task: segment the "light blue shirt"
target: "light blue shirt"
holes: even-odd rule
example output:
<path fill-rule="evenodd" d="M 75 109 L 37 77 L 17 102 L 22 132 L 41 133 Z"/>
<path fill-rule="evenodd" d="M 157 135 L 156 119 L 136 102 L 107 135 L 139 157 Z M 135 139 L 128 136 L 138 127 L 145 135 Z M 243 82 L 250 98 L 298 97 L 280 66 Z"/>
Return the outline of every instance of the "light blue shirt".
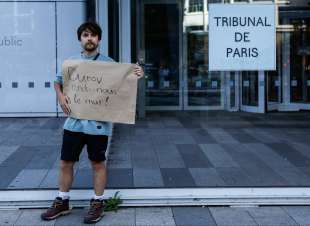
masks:
<path fill-rule="evenodd" d="M 68 117 L 65 122 L 63 128 L 63 129 L 75 132 L 81 132 L 86 134 L 97 135 L 105 135 L 110 136 L 112 132 L 112 122 L 96 121 L 92 120 L 78 119 L 70 117 Z M 81 53 L 81 54 L 74 56 L 73 56 L 68 59 L 73 59 L 94 60 L 92 59 L 96 56 L 87 56 Z M 101 54 L 100 54 L 96 61 L 106 61 L 113 62 L 114 60 L 108 57 Z M 63 81 L 62 78 L 61 73 L 56 74 L 56 78 L 55 82 L 60 84 L 63 85 Z"/>

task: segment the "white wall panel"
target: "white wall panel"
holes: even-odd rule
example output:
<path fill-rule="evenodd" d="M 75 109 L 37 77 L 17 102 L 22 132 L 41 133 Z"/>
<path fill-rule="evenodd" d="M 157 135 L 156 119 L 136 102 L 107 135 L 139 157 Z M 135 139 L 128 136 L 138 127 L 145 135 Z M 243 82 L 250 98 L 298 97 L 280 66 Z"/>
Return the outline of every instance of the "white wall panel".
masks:
<path fill-rule="evenodd" d="M 1 61 L 0 74 L 0 80 L 1 84 L 0 93 L 0 114 L 9 113 L 26 113 L 39 112 L 46 113 L 55 112 L 55 94 L 53 88 L 53 81 L 55 73 L 56 57 L 55 32 L 55 4 L 50 2 L 39 3 L 34 2 L 30 3 L 22 2 L 0 2 L 0 57 Z M 16 88 L 11 87 L 13 83 L 17 84 Z"/>

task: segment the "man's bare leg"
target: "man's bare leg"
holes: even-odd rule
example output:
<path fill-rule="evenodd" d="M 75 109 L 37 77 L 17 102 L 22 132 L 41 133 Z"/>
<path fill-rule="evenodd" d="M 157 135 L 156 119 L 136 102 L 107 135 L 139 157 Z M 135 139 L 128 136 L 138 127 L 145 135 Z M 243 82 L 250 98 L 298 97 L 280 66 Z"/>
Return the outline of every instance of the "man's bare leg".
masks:
<path fill-rule="evenodd" d="M 75 162 L 60 160 L 60 166 L 59 183 L 59 190 L 62 192 L 69 192 L 70 189 L 72 185 L 73 179 L 73 175 L 74 169 L 73 167 Z"/>
<path fill-rule="evenodd" d="M 97 162 L 91 161 L 92 166 L 93 170 L 93 182 L 95 194 L 98 196 L 102 196 L 104 192 L 105 187 L 107 182 L 107 172 L 106 167 L 104 162 Z"/>

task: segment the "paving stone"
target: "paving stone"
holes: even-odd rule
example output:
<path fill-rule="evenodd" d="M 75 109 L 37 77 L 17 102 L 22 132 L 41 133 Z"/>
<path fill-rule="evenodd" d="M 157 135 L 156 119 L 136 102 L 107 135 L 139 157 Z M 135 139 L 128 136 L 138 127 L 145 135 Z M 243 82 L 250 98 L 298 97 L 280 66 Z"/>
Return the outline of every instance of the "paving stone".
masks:
<path fill-rule="evenodd" d="M 177 145 L 171 144 L 166 144 L 164 145 L 155 145 L 154 148 L 157 155 L 158 160 L 160 168 L 185 168 L 185 164 L 183 159 L 179 151 L 176 146 Z"/>
<path fill-rule="evenodd" d="M 287 159 L 284 158 L 272 149 L 269 147 L 261 143 L 253 143 L 251 144 L 244 144 L 245 147 L 252 153 L 259 158 L 270 167 L 274 169 L 281 168 L 285 168 L 294 167 L 294 165 L 290 163 Z"/>
<path fill-rule="evenodd" d="M 107 163 L 109 168 L 132 168 L 131 155 L 131 151 L 127 143 L 118 142 L 118 144 L 113 144 L 110 148 L 110 150 Z"/>
<path fill-rule="evenodd" d="M 198 207 L 173 207 L 172 209 L 174 217 L 175 222 L 177 226 L 216 226 L 216 224 L 208 208 Z"/>
<path fill-rule="evenodd" d="M 17 150 L 19 146 L 0 146 L 0 166 L 2 162 L 6 160 L 9 156 Z"/>
<path fill-rule="evenodd" d="M 228 133 L 222 129 L 219 129 L 218 127 L 218 131 L 215 132 L 209 129 L 207 131 L 217 142 L 218 143 L 240 143 L 235 139 Z"/>
<path fill-rule="evenodd" d="M 163 145 L 169 145 L 173 143 L 169 136 L 168 135 L 164 133 L 164 134 L 153 135 L 151 138 L 151 141 L 154 146 L 155 147 L 159 147 Z"/>
<path fill-rule="evenodd" d="M 23 169 L 17 176 L 9 185 L 8 188 L 23 188 L 21 189 L 30 188 L 38 188 L 41 183 L 45 177 L 48 171 L 47 169 L 42 170 L 32 169 Z"/>
<path fill-rule="evenodd" d="M 239 165 L 244 171 L 251 179 L 253 183 L 252 185 L 257 186 L 278 186 L 287 184 L 286 180 L 280 176 L 280 175 L 275 172 L 267 165 L 257 157 L 255 155 L 248 151 L 247 152 L 243 150 L 239 151 L 240 149 L 245 147 L 243 145 L 239 145 L 239 147 L 232 145 L 230 145 L 230 151 L 229 153 L 232 157 Z"/>
<path fill-rule="evenodd" d="M 308 206 L 283 206 L 282 208 L 289 216 L 293 218 L 293 220 L 299 224 L 301 226 L 309 226 L 310 224 L 310 207 Z"/>
<path fill-rule="evenodd" d="M 19 146 L 17 150 L 10 155 L 6 160 L 2 162 L 1 166 L 7 166 L 17 169 L 23 169 L 33 157 L 38 150 L 38 149 L 34 147 L 24 146 Z"/>
<path fill-rule="evenodd" d="M 173 134 L 169 134 L 169 136 L 168 136 L 171 140 L 172 143 L 177 144 L 196 144 L 196 141 L 191 137 L 189 133 L 185 134 L 177 133 Z"/>
<path fill-rule="evenodd" d="M 294 166 L 299 167 L 306 167 L 310 165 L 310 159 L 308 158 L 304 155 L 291 146 L 285 143 L 274 143 L 270 144 L 266 144 L 270 147 L 280 155 L 284 158 L 285 158 L 293 164 Z"/>
<path fill-rule="evenodd" d="M 58 169 L 50 169 L 47 173 L 47 174 L 39 186 L 41 188 L 58 188 L 59 171 Z"/>
<path fill-rule="evenodd" d="M 192 177 L 187 168 L 161 168 L 161 172 L 163 179 L 165 187 L 194 187 L 195 185 L 194 179 Z"/>
<path fill-rule="evenodd" d="M 258 128 L 252 128 L 250 129 L 244 129 L 242 130 L 249 134 L 256 138 L 256 139 L 260 141 L 258 142 L 267 143 L 275 143 L 280 141 L 276 138 L 278 137 L 271 136 L 267 133 Z"/>
<path fill-rule="evenodd" d="M 178 117 L 180 122 L 183 126 L 185 128 L 190 129 L 197 128 L 201 128 L 201 126 L 198 121 L 194 120 L 189 120 L 189 117 L 181 117 L 183 118 Z"/>
<path fill-rule="evenodd" d="M 165 127 L 168 128 L 183 128 L 183 126 L 180 122 L 180 121 L 172 117 L 169 118 L 165 117 L 161 119 L 163 120 L 162 121 Z"/>
<path fill-rule="evenodd" d="M 154 208 L 148 207 L 146 208 L 136 208 L 136 226 L 174 226 L 175 224 L 171 208 L 166 207 L 158 208 Z"/>
<path fill-rule="evenodd" d="M 0 225 L 3 226 L 10 226 L 14 225 L 17 220 L 21 214 L 21 211 L 15 210 L 1 210 L 0 213 Z"/>
<path fill-rule="evenodd" d="M 26 209 L 22 211 L 20 211 L 21 213 L 14 226 L 54 226 L 56 221 L 57 220 L 45 221 L 41 220 L 40 215 L 46 210 L 44 209 Z"/>
<path fill-rule="evenodd" d="M 180 153 L 187 168 L 206 168 L 211 167 L 213 166 L 201 149 L 198 145 L 194 144 L 179 144 L 181 145 L 176 145 L 176 146 Z"/>
<path fill-rule="evenodd" d="M 273 126 L 273 128 L 269 128 L 264 130 L 264 133 L 268 135 L 276 138 L 277 139 L 277 143 L 279 143 L 286 142 L 290 140 L 290 136 L 284 132 L 286 130 L 284 129 L 278 129 L 277 126 Z"/>
<path fill-rule="evenodd" d="M 149 129 L 165 128 L 163 127 L 165 127 L 163 123 L 161 122 L 163 121 L 149 121 L 151 120 L 147 121 L 147 125 Z"/>
<path fill-rule="evenodd" d="M 258 225 L 249 214 L 247 211 L 247 208 L 239 208 L 219 207 L 209 207 L 209 209 L 217 225 L 222 226 L 231 226 L 235 225 L 242 226 L 254 226 Z"/>
<path fill-rule="evenodd" d="M 72 186 L 74 188 L 92 188 L 93 186 L 93 174 L 91 169 L 81 169 L 77 170 Z"/>
<path fill-rule="evenodd" d="M 247 133 L 246 133 L 239 129 L 233 129 L 233 131 L 229 129 L 225 129 L 225 131 L 226 131 L 236 140 L 241 143 L 255 143 L 259 142 L 258 139 L 257 139 L 253 136 Z"/>
<path fill-rule="evenodd" d="M 134 186 L 137 187 L 163 187 L 163 181 L 159 167 L 158 169 L 144 169 L 134 168 L 133 171 L 133 178 Z"/>
<path fill-rule="evenodd" d="M 308 144 L 301 143 L 297 142 L 299 143 L 290 142 L 289 144 L 295 149 L 297 150 L 303 155 L 310 159 L 310 154 L 309 149 L 310 151 L 310 145 Z M 309 139 L 310 141 L 310 138 Z"/>
<path fill-rule="evenodd" d="M 115 213 L 114 211 L 105 212 L 105 215 L 102 220 L 95 224 L 97 226 L 136 226 L 135 219 L 135 209 L 133 208 L 121 208 L 116 211 Z"/>
<path fill-rule="evenodd" d="M 282 208 L 278 207 L 262 207 L 264 208 L 259 207 L 255 208 L 248 208 L 248 211 L 255 221 L 260 226 L 296 226 L 298 225 L 295 220 L 288 215 Z"/>
<path fill-rule="evenodd" d="M 218 174 L 216 170 L 212 168 L 189 168 L 189 170 L 195 182 L 196 186 L 201 187 L 211 187 L 215 186 L 217 187 L 221 186 L 225 186 L 225 182 L 223 180 Z"/>
<path fill-rule="evenodd" d="M 131 169 L 109 169 L 107 170 L 108 174 L 107 184 L 107 188 L 132 188 L 133 186 L 133 169 L 129 168 Z"/>
<path fill-rule="evenodd" d="M 61 145 L 62 141 L 62 133 L 56 131 L 50 130 L 44 130 L 42 129 L 38 132 L 33 131 L 31 134 L 32 134 L 32 136 L 28 138 L 24 145 L 30 146 L 47 145 L 52 145 L 50 146 L 57 144 L 57 145 Z"/>
<path fill-rule="evenodd" d="M 151 145 L 151 144 L 144 145 L 142 144 L 136 144 L 131 146 L 130 145 L 131 150 L 132 162 L 133 168 L 159 168 L 159 167 L 156 155 L 154 149 Z"/>
<path fill-rule="evenodd" d="M 208 134 L 206 130 L 200 128 L 198 129 L 190 129 L 188 130 L 190 134 L 194 139 L 197 142 L 195 143 L 203 144 L 216 143 L 216 140 L 209 134 Z"/>
<path fill-rule="evenodd" d="M 31 137 L 33 134 L 26 133 L 25 131 L 18 131 L 18 136 L 16 136 L 17 131 L 2 131 L 0 134 L 0 135 L 2 138 L 2 139 L 1 145 L 8 146 L 19 146 L 23 145 L 28 142 Z"/>
<path fill-rule="evenodd" d="M 36 146 L 36 150 L 37 150 L 35 154 L 25 167 L 25 169 L 51 169 L 54 163 L 57 158 L 58 154 L 58 150 L 60 149 L 60 146 L 54 146 L 56 145 L 52 146 Z"/>
<path fill-rule="evenodd" d="M 213 166 L 218 167 L 237 167 L 239 166 L 225 150 L 223 147 L 218 144 L 199 144 L 199 146 L 210 161 Z"/>
<path fill-rule="evenodd" d="M 228 186 L 253 186 L 253 183 L 252 178 L 249 177 L 241 168 L 237 167 L 215 167 L 216 171 L 224 181 L 227 187 Z"/>
<path fill-rule="evenodd" d="M 35 152 L 36 151 L 32 148 L 21 146 L 5 160 L 2 163 L 0 167 L 0 179 L 1 177 L 0 184 L 0 189 L 5 189 L 20 172 L 20 171 L 24 169 L 30 159 L 31 159 Z"/>
<path fill-rule="evenodd" d="M 83 218 L 86 213 L 87 213 L 87 209 L 73 209 L 71 213 L 71 214 L 64 216 L 61 217 L 56 220 L 55 225 L 56 226 L 74 226 L 89 225 L 83 223 Z"/>
<path fill-rule="evenodd" d="M 88 170 L 92 168 L 91 165 L 91 164 L 88 158 L 88 154 L 85 147 L 80 155 L 78 167 L 78 169 L 83 169 L 87 170 L 88 168 Z"/>

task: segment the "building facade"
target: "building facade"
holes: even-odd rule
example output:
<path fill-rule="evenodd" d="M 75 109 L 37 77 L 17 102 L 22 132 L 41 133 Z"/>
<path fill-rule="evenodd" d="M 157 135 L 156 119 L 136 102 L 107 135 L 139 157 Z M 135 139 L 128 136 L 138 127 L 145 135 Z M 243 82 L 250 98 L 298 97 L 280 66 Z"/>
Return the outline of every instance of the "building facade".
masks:
<path fill-rule="evenodd" d="M 2 31 L 0 38 L 0 53 L 2 61 L 0 72 L 0 94 L 2 101 L 0 108 L 0 116 L 56 116 L 61 114 L 53 88 L 53 80 L 63 60 L 81 50 L 76 37 L 76 27 L 85 20 L 96 20 L 103 29 L 103 37 L 100 51 L 120 62 L 143 62 L 146 74 L 144 80 L 139 83 L 138 113 L 143 116 L 145 111 L 160 110 L 219 110 L 257 112 L 310 110 L 310 6 L 308 0 L 261 1 L 251 0 L 105 0 L 71 1 L 10 1 L 0 2 L 0 27 Z M 276 4 L 277 29 L 276 34 L 276 51 L 277 71 L 244 71 L 212 72 L 208 70 L 208 7 L 211 3 L 234 4 Z"/>

